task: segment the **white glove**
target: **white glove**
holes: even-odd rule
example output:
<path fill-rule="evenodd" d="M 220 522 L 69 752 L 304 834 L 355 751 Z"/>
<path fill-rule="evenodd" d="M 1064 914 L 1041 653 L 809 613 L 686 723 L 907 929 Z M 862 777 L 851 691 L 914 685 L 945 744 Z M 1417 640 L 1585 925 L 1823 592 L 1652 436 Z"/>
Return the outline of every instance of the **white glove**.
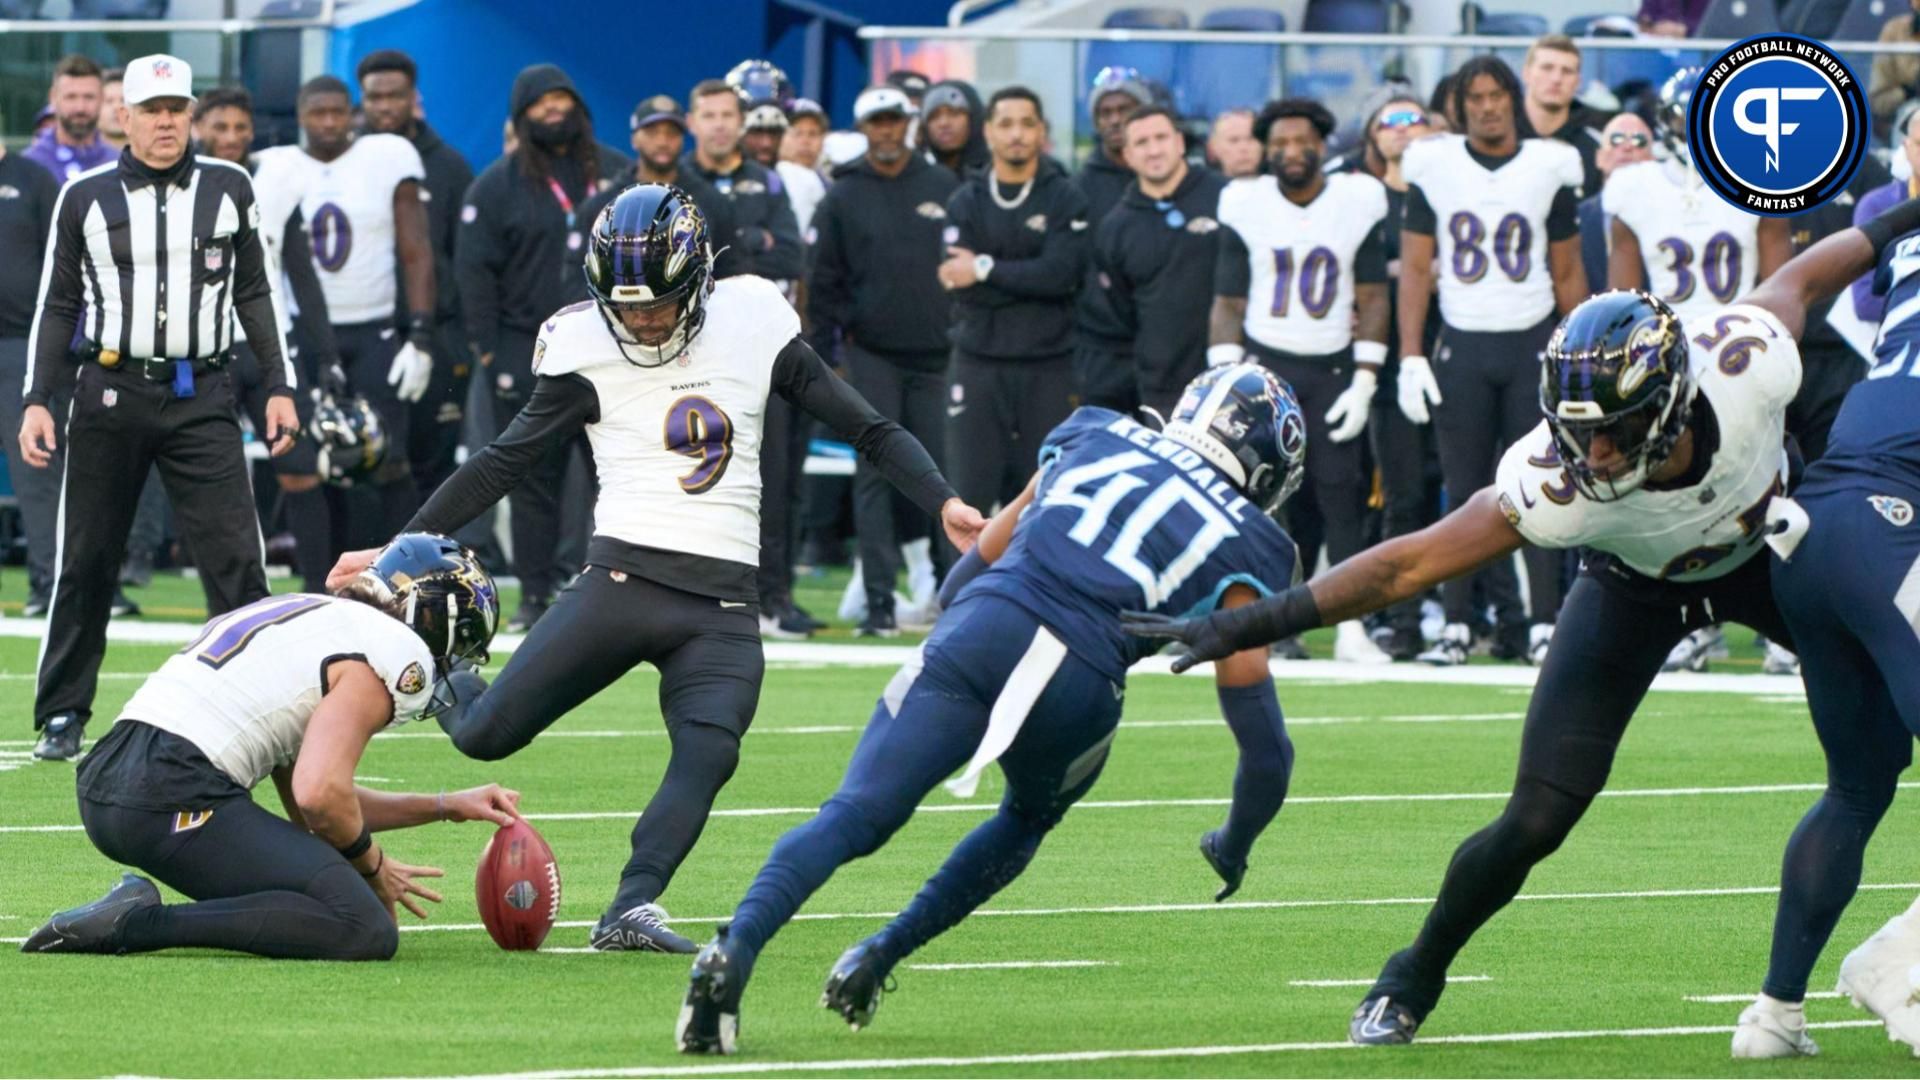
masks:
<path fill-rule="evenodd" d="M 429 353 L 416 347 L 411 341 L 400 348 L 392 362 L 387 379 L 389 385 L 395 387 L 395 395 L 400 401 L 413 402 L 420 400 L 429 388 L 432 372 L 432 358 Z"/>
<path fill-rule="evenodd" d="M 1412 423 L 1424 425 L 1430 421 L 1430 407 L 1442 404 L 1442 398 L 1427 358 L 1423 356 L 1406 356 L 1401 359 L 1397 382 L 1397 399 L 1400 410 Z"/>
<path fill-rule="evenodd" d="M 1245 356 L 1245 349 L 1243 345 L 1235 343 L 1216 343 L 1208 347 L 1206 355 L 1207 364 L 1209 368 L 1231 365 L 1241 362 Z"/>
<path fill-rule="evenodd" d="M 1331 428 L 1329 438 L 1336 443 L 1346 443 L 1361 434 L 1368 420 L 1372 401 L 1377 384 L 1377 377 L 1373 369 L 1356 367 L 1349 388 L 1341 393 L 1324 419 Z"/>

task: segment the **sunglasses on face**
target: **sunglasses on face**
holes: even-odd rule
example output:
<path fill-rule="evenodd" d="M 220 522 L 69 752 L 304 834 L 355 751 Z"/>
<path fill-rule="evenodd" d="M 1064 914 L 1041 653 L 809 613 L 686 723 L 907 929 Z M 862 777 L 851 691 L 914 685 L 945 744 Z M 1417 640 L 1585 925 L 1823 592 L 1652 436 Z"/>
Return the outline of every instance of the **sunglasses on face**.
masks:
<path fill-rule="evenodd" d="M 1413 109 L 1406 109 L 1384 114 L 1380 119 L 1379 124 L 1380 128 L 1398 129 L 1427 124 L 1427 118 L 1423 111 Z"/>
<path fill-rule="evenodd" d="M 1613 147 L 1621 147 L 1629 144 L 1637 148 L 1645 149 L 1650 146 L 1650 136 L 1643 133 L 1634 133 L 1616 132 L 1608 135 L 1608 144 Z"/>

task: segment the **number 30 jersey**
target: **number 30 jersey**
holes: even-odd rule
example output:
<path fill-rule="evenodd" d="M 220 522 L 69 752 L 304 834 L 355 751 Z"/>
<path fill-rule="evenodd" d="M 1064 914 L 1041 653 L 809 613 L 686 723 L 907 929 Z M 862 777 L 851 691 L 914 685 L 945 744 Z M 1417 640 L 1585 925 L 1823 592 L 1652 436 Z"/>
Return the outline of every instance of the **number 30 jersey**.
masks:
<path fill-rule="evenodd" d="M 1688 486 L 1663 491 L 1644 486 L 1614 501 L 1594 502 L 1577 491 L 1562 465 L 1545 421 L 1509 449 L 1500 462 L 1495 483 L 1500 510 L 1528 542 L 1548 549 L 1588 546 L 1613 555 L 1631 569 L 1648 577 L 1682 582 L 1712 580 L 1728 574 L 1762 550 L 1769 502 L 1786 491 L 1785 411 L 1801 383 L 1801 361 L 1795 340 L 1770 312 L 1749 304 L 1718 309 L 1691 324 L 1689 357 L 1705 410 L 1696 405 L 1695 450 L 1712 454 L 1704 476 Z"/>
<path fill-rule="evenodd" d="M 1124 610 L 1146 610 L 1188 615 L 1210 612 L 1232 584 L 1244 584 L 1265 596 L 1293 582 L 1297 550 L 1283 531 L 1194 451 L 1110 410 L 1084 406 L 1051 432 L 1041 450 L 1041 478 L 1005 554 L 961 593 L 962 600 L 975 594 L 996 595 L 1034 614 L 1079 657 L 1118 682 L 1128 666 L 1158 645 L 1122 634 L 1117 617 Z"/>
<path fill-rule="evenodd" d="M 1697 175 L 1675 163 L 1648 161 L 1624 165 L 1611 174 L 1602 193 L 1602 209 L 1628 226 L 1638 239 L 1651 291 L 1672 307 L 1690 332 L 1711 312 L 1752 290 L 1758 265 L 1757 242 L 1758 216 L 1736 208 L 1707 189 Z"/>
<path fill-rule="evenodd" d="M 362 660 L 372 668 L 392 697 L 394 723 L 415 718 L 430 701 L 437 667 L 422 640 L 405 624 L 364 602 L 307 593 L 271 596 L 210 620 L 192 642 L 168 660 L 139 687 L 119 715 L 172 733 L 196 745 L 213 765 L 243 787 L 251 788 L 277 767 L 291 764 L 298 755 L 307 725 L 326 692 L 327 666 L 336 659 Z"/>

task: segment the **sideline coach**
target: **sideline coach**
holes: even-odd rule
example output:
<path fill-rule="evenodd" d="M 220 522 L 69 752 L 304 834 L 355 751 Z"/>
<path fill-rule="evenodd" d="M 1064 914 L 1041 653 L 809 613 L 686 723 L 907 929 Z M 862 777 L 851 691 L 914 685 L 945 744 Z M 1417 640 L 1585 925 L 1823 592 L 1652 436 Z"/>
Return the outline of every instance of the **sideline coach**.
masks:
<path fill-rule="evenodd" d="M 67 443 L 54 593 L 41 650 L 34 712 L 38 758 L 62 761 L 77 756 L 95 692 L 111 602 L 133 514 L 150 467 L 157 464 L 215 615 L 268 595 L 262 546 L 227 366 L 235 314 L 259 363 L 267 404 L 265 441 L 276 455 L 290 449 L 298 426 L 292 395 L 294 376 L 275 317 L 250 176 L 238 165 L 188 152 L 192 69 L 177 57 L 154 55 L 134 60 L 126 69 L 121 119 L 130 141 L 116 162 L 87 171 L 67 183 L 54 210 L 53 243 L 44 264 L 29 354 L 20 442 L 27 463 L 44 469 L 58 441 L 48 399 L 72 352 L 80 364 L 64 436 Z"/>

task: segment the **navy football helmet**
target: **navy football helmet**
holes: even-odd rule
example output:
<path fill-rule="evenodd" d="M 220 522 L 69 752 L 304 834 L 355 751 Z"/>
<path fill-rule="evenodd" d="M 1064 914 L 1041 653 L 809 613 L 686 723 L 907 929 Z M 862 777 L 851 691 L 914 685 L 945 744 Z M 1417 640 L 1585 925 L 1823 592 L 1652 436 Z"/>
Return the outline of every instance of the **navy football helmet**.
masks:
<path fill-rule="evenodd" d="M 1689 421 L 1698 384 L 1690 368 L 1690 350 L 1679 319 L 1663 301 L 1642 291 L 1614 290 L 1587 299 L 1566 316 L 1546 346 L 1539 401 L 1560 458 L 1577 490 L 1594 501 L 1613 501 L 1637 489 L 1668 459 Z M 1587 460 L 1595 435 L 1604 435 L 1624 461 L 1609 467 L 1605 477 L 1598 475 Z"/>
<path fill-rule="evenodd" d="M 1291 388 L 1271 371 L 1255 363 L 1237 363 L 1208 369 L 1188 383 L 1162 434 L 1196 451 L 1227 476 L 1252 503 L 1271 515 L 1298 489 L 1303 479 L 1307 445 L 1307 431 L 1303 413 Z"/>
<path fill-rule="evenodd" d="M 785 110 L 795 97 L 793 84 L 781 68 L 764 59 L 750 59 L 741 62 L 727 73 L 724 81 L 740 95 L 744 110 L 764 104 L 774 104 Z"/>
<path fill-rule="evenodd" d="M 690 347 L 705 321 L 705 303 L 713 288 L 710 230 L 704 214 L 690 196 L 672 185 L 642 184 L 628 188 L 604 209 L 593 224 L 583 265 L 589 290 L 626 360 L 641 367 L 658 367 L 679 358 Z M 669 330 L 663 322 L 658 340 L 644 340 L 622 320 L 623 313 L 656 313 L 663 309 L 677 311 Z"/>
<path fill-rule="evenodd" d="M 1703 77 L 1704 69 L 1697 65 L 1678 69 L 1662 87 L 1654 117 L 1655 134 L 1671 155 L 1684 164 L 1692 165 L 1687 134 L 1688 115 L 1692 97 Z"/>
<path fill-rule="evenodd" d="M 371 565 L 357 576 L 347 591 L 383 609 L 409 626 L 444 668 L 463 661 L 484 665 L 488 658 L 488 647 L 498 625 L 499 605 L 495 584 L 474 553 L 450 537 L 428 533 L 404 533 L 383 548 Z"/>

